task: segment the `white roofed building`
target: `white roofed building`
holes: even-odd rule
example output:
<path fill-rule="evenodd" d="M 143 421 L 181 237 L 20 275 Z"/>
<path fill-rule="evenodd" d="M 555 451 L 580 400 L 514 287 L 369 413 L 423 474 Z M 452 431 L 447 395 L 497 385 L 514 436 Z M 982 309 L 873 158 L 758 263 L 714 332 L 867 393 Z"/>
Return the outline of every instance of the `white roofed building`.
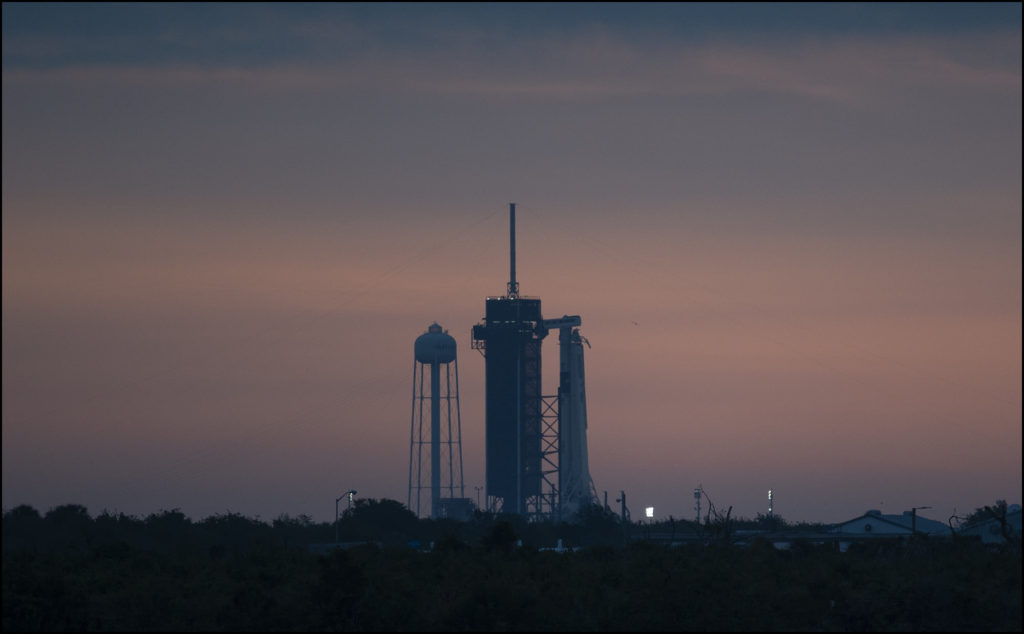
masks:
<path fill-rule="evenodd" d="M 941 537 L 950 537 L 953 533 L 948 525 L 939 521 L 923 517 L 913 511 L 906 511 L 901 514 L 884 514 L 879 510 L 870 510 L 861 516 L 834 525 L 831 531 L 839 537 L 840 549 L 845 551 L 850 542 L 886 538 L 909 537 L 914 534 Z"/>

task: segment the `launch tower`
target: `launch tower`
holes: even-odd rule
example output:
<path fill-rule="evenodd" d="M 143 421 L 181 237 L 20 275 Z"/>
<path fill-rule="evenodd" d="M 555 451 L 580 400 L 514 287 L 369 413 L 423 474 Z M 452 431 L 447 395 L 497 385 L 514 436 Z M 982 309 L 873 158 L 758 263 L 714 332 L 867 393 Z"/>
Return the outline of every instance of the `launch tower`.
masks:
<path fill-rule="evenodd" d="M 487 510 L 524 515 L 534 518 L 568 518 L 583 503 L 597 502 L 596 493 L 589 474 L 586 446 L 586 415 L 582 347 L 583 340 L 578 331 L 581 319 L 577 316 L 543 320 L 540 299 L 521 296 L 516 278 L 515 203 L 510 205 L 510 276 L 504 297 L 486 297 L 484 322 L 473 327 L 471 345 L 485 356 L 486 414 L 486 490 Z M 560 382 L 557 396 L 544 396 L 542 392 L 541 355 L 543 340 L 552 329 L 560 330 Z"/>

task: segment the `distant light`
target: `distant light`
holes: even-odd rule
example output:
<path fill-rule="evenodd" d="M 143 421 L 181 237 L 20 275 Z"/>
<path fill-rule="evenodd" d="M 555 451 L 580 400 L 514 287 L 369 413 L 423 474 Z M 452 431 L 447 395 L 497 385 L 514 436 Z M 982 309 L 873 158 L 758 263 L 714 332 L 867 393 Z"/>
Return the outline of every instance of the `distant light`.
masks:
<path fill-rule="evenodd" d="M 645 514 L 647 518 L 653 518 L 654 516 L 654 508 L 653 506 L 651 507 L 646 507 L 645 510 Z"/>

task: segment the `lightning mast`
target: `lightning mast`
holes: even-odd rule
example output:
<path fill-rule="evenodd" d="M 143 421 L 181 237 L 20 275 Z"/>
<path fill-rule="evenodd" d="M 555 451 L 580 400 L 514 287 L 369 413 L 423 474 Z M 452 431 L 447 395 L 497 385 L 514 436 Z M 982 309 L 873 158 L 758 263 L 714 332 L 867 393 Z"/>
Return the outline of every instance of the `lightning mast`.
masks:
<path fill-rule="evenodd" d="M 510 277 L 507 286 L 507 298 L 513 300 L 518 299 L 519 295 L 519 285 L 516 279 L 516 248 L 515 225 L 515 203 L 510 203 Z"/>

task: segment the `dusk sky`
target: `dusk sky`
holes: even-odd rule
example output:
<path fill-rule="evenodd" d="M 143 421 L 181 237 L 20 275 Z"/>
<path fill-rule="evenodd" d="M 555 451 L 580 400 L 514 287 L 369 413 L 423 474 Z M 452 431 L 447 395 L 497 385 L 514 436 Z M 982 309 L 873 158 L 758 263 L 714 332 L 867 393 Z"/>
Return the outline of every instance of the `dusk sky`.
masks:
<path fill-rule="evenodd" d="M 585 338 L 590 468 L 599 495 L 626 492 L 634 520 L 654 505 L 657 519 L 694 518 L 693 488 L 702 485 L 717 507 L 748 518 L 767 511 L 768 489 L 786 520 L 838 522 L 877 508 L 888 514 L 931 505 L 921 515 L 942 521 L 1000 499 L 1021 503 L 1022 4 L 584 4 L 60 4 L 3 2 L 3 363 L 2 508 L 28 503 L 42 512 L 66 503 L 141 516 L 176 508 L 196 519 L 231 511 L 268 521 L 284 513 L 333 521 L 336 497 L 353 488 L 363 497 L 407 500 L 413 342 L 435 320 L 458 341 L 466 497 L 484 485 L 484 358 L 470 347 L 470 327 L 483 319 L 485 297 L 504 294 L 508 275 L 508 204 L 517 203 L 517 276 L 523 295 L 541 298 L 545 317 L 580 314 Z M 544 392 L 557 389 L 557 336 L 544 342 Z"/>

